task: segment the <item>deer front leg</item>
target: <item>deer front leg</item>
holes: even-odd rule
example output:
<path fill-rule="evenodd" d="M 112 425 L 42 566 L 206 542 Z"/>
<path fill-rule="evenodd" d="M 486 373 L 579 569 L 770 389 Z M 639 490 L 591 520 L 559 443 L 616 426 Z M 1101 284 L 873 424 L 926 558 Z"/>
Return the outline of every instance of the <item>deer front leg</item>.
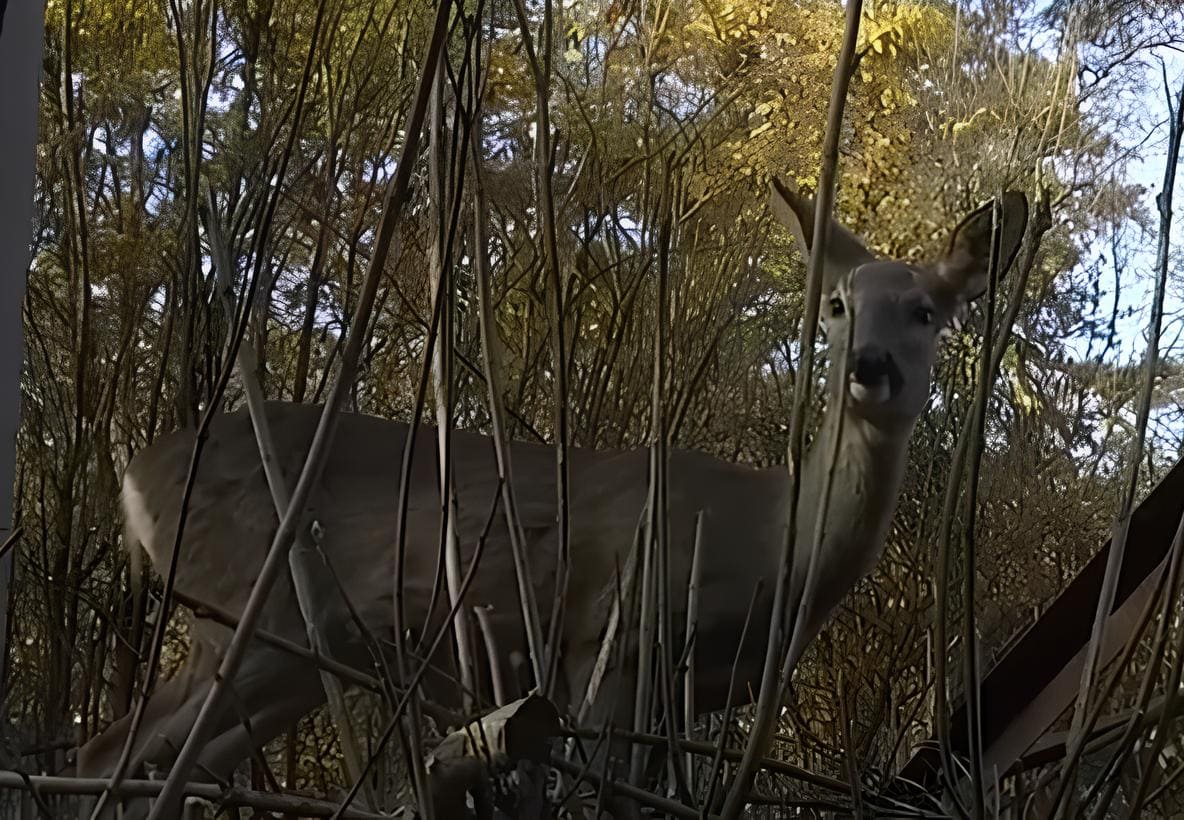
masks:
<path fill-rule="evenodd" d="M 591 753 L 590 770 L 603 779 L 605 796 L 601 816 L 639 820 L 640 810 L 636 802 L 613 794 L 612 783 L 628 782 L 633 744 L 609 730 L 631 728 L 633 724 L 636 672 L 635 657 L 627 651 L 636 647 L 626 646 L 623 653 L 612 652 L 609 658 L 620 657 L 621 661 L 609 660 L 601 671 L 596 668 L 603 641 L 599 639 L 567 648 L 564 657 L 564 693 L 567 711 L 576 717 L 579 728 L 596 732 L 609 731 L 606 741 L 581 740 L 587 753 Z M 590 693 L 589 683 L 594 684 Z"/>

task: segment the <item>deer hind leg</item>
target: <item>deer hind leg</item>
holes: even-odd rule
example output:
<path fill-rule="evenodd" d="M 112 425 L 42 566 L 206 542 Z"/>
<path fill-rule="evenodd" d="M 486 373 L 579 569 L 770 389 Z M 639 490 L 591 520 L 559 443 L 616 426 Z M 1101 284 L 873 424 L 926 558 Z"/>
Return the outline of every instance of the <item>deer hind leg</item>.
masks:
<path fill-rule="evenodd" d="M 325 695 L 317 670 L 305 661 L 274 649 L 256 645 L 247 656 L 223 699 L 213 733 L 198 757 L 197 765 L 189 776 L 191 780 L 229 782 L 237 765 L 250 756 L 253 752 L 288 729 L 300 718 L 324 702 Z M 166 766 L 171 764 L 192 727 L 195 714 L 170 733 Z M 163 816 L 180 816 L 180 805 L 173 810 Z"/>
<path fill-rule="evenodd" d="M 140 776 L 143 764 L 160 756 L 163 739 L 168 737 L 169 726 L 185 720 L 191 723 L 210 688 L 218 663 L 218 655 L 214 647 L 195 641 L 183 666 L 173 677 L 157 686 L 143 707 L 143 715 L 127 770 L 129 777 Z M 108 778 L 116 769 L 128 736 L 135 712 L 134 707 L 132 712 L 116 721 L 78 750 L 76 773 L 79 777 Z M 95 803 L 93 799 L 82 801 L 82 817 L 89 817 Z"/>
<path fill-rule="evenodd" d="M 288 729 L 298 719 L 324 701 L 324 693 L 316 669 L 306 662 L 279 651 L 256 645 L 249 653 L 221 705 L 212 736 L 199 756 L 189 779 L 196 782 L 229 781 L 236 766 L 256 749 Z M 207 677 L 174 712 L 154 726 L 151 736 L 145 735 L 134 763 L 166 772 L 185 742 L 210 689 L 218 665 L 216 656 Z M 123 820 L 139 820 L 147 815 L 149 803 L 145 798 L 124 802 Z M 178 805 L 164 815 L 180 817 L 182 808 Z M 117 816 L 112 805 L 104 819 Z"/>
<path fill-rule="evenodd" d="M 311 665 L 286 655 L 277 658 L 273 652 L 273 657 L 260 659 L 237 677 L 222 724 L 222 731 L 209 741 L 199 758 L 199 768 L 220 778 L 229 779 L 237 765 L 262 746 L 289 729 L 301 718 L 325 702 L 325 694 L 319 674 Z"/>

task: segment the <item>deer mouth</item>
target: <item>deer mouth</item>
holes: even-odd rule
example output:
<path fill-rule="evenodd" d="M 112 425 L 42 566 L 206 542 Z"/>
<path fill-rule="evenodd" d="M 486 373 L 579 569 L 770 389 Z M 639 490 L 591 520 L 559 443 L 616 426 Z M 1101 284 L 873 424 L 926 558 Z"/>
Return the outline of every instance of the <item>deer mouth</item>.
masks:
<path fill-rule="evenodd" d="M 861 404 L 881 404 L 887 402 L 892 396 L 891 380 L 885 375 L 871 383 L 857 380 L 853 373 L 849 379 L 849 394 L 854 401 Z"/>
<path fill-rule="evenodd" d="M 902 375 L 891 354 L 877 348 L 869 348 L 856 355 L 850 365 L 848 380 L 849 394 L 855 403 L 860 405 L 871 406 L 884 404 L 899 394 L 903 386 Z"/>

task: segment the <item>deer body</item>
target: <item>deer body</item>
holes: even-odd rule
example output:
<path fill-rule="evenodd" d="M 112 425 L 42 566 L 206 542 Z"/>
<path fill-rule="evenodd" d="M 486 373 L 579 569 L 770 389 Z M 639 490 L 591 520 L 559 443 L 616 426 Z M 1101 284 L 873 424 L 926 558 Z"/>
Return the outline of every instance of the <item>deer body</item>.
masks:
<path fill-rule="evenodd" d="M 671 588 L 684 591 L 689 581 L 695 512 L 705 512 L 701 587 L 712 616 L 704 623 L 703 652 L 712 658 L 708 634 L 718 634 L 721 647 L 735 646 L 757 581 L 770 591 L 785 540 L 787 477 L 784 468 L 753 469 L 685 450 L 670 452 Z M 399 464 L 408 429 L 405 424 L 348 412 L 341 417 L 334 454 L 355 453 L 348 460 L 332 457 L 308 515 L 323 530 L 322 550 L 367 624 L 386 640 L 393 640 L 394 541 Z M 244 409 L 215 420 L 193 495 L 183 545 L 175 588 L 195 599 L 213 602 L 235 613 L 242 609 L 277 524 L 269 509 L 254 506 L 268 498 L 266 481 L 254 451 L 250 421 Z M 600 617 L 568 619 L 569 643 L 599 642 L 614 572 L 626 562 L 644 506 L 649 452 L 640 450 L 608 454 L 573 447 L 570 453 L 572 484 L 572 568 L 568 607 L 595 606 Z M 880 556 L 866 545 L 881 543 L 894 508 L 905 449 L 849 414 L 835 482 L 853 491 L 832 498 L 820 573 L 819 623 Z M 124 499 L 128 528 L 156 566 L 167 571 L 175 537 L 177 509 L 193 444 L 192 430 L 167 435 L 135 458 L 125 474 Z M 434 427 L 418 430 L 408 517 L 405 594 L 409 628 L 418 636 L 440 627 L 447 603 L 437 595 L 435 617 L 427 619 L 438 553 L 440 516 Z M 539 601 L 549 602 L 553 593 L 556 506 L 553 448 L 526 442 L 512 443 L 518 495 Z M 498 487 L 492 445 L 486 437 L 455 431 L 452 445 L 458 484 L 458 522 L 464 567 L 472 560 Z M 524 651 L 508 538 L 500 512 L 495 515 L 466 603 L 493 608 L 506 649 Z M 284 473 L 293 482 L 320 414 L 320 406 L 269 402 L 266 409 L 276 439 L 288 445 L 281 456 Z M 304 627 L 290 586 L 282 585 L 264 628 L 300 642 Z M 828 466 L 821 448 L 814 448 L 803 469 L 802 510 L 818 509 L 817 492 Z M 729 673 L 725 663 L 718 681 L 703 669 L 697 699 L 706 711 L 723 707 Z M 759 670 L 765 654 L 759 628 L 746 643 L 741 665 Z M 805 514 L 796 541 L 808 545 L 815 521 Z M 803 561 L 795 562 L 794 591 L 799 594 L 806 575 Z M 685 620 L 685 596 L 673 596 L 676 621 Z M 439 702 L 453 703 L 456 687 L 442 686 Z M 229 629 L 212 626 L 209 640 L 229 638 Z M 327 575 L 322 596 L 331 601 L 336 594 Z"/>
<path fill-rule="evenodd" d="M 851 339 L 846 359 L 831 369 L 831 395 L 848 390 L 841 412 L 831 403 L 802 469 L 798 523 L 791 569 L 790 601 L 803 592 L 836 429 L 842 427 L 811 606 L 805 616 L 803 647 L 820 631 L 845 595 L 879 561 L 902 483 L 909 437 L 928 397 L 937 333 L 959 306 L 982 290 L 982 210 L 960 225 L 945 261 L 932 269 L 878 261 L 853 237 L 834 224 L 828 253 L 827 330 Z M 747 639 L 738 654 L 735 700 L 744 701 L 759 688 L 775 585 L 788 522 L 788 476 L 785 468 L 755 469 L 687 451 L 671 450 L 668 473 L 669 582 L 676 626 L 684 623 L 697 513 L 704 512 L 695 701 L 701 712 L 725 706 L 733 661 L 753 591 L 763 581 Z M 337 660 L 370 670 L 371 658 L 332 577 L 334 573 L 370 631 L 389 646 L 393 640 L 393 589 L 399 474 L 408 425 L 358 414 L 342 414 L 321 483 L 310 500 L 307 520 L 318 522 L 328 570 L 316 578 L 317 596 L 330 611 L 328 640 Z M 573 448 L 570 454 L 571 572 L 565 602 L 560 705 L 579 706 L 647 497 L 649 451 L 606 452 Z M 235 613 L 241 611 L 278 525 L 248 416 L 244 410 L 214 419 L 198 472 L 178 561 L 176 589 Z M 490 606 L 503 666 L 526 646 L 492 443 L 484 436 L 456 430 L 451 443 L 457 506 L 455 526 L 466 570 L 490 526 L 465 606 Z M 207 770 L 225 776 L 250 750 L 286 729 L 325 697 L 316 670 L 308 663 L 258 643 L 235 680 L 236 695 L 250 714 L 251 734 L 229 713 L 200 762 Z M 164 436 L 134 457 L 125 475 L 123 500 L 129 540 L 140 543 L 163 575 L 169 566 L 194 436 L 189 429 Z M 441 519 L 436 431 L 425 427 L 417 433 L 406 522 L 405 621 L 415 636 L 432 635 L 446 620 L 448 605 L 442 590 L 429 614 L 438 573 Z M 184 670 L 153 693 L 134 761 L 168 764 L 196 715 L 231 631 L 199 620 L 193 650 Z M 513 442 L 513 483 L 543 619 L 555 592 L 556 506 L 554 448 Z M 266 407 L 284 476 L 294 484 L 320 413 L 320 407 L 275 402 Z M 274 588 L 260 628 L 304 644 L 304 627 L 289 579 Z M 127 730 L 125 717 L 79 751 L 78 773 L 98 776 L 112 771 Z M 773 208 L 809 253 L 812 203 L 777 185 Z M 1011 261 L 1026 222 L 1026 202 L 1004 201 L 1001 268 Z M 424 685 L 428 699 L 451 704 L 458 694 L 444 657 Z M 631 697 L 616 697 L 617 705 L 599 706 L 620 718 Z"/>

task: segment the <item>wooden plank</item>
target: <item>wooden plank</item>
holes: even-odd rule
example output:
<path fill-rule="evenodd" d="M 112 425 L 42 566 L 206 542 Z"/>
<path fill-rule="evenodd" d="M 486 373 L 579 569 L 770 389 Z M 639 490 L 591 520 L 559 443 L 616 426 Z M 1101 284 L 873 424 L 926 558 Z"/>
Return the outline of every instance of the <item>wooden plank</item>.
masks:
<path fill-rule="evenodd" d="M 1089 640 L 1110 547 L 1109 539 L 1042 615 L 994 664 L 983 679 L 981 690 L 984 755 L 987 771 L 1005 772 L 1042 738 L 1059 716 L 1072 705 L 1078 689 L 1085 648 Z M 1103 665 L 1114 659 L 1128 639 L 1166 561 L 1166 557 L 1184 509 L 1184 459 L 1180 460 L 1134 511 L 1116 595 L 1099 660 Z M 901 779 L 927 787 L 934 785 L 940 764 L 935 738 L 921 745 L 898 775 Z M 967 754 L 966 706 L 960 703 L 951 716 L 951 746 L 956 755 Z"/>

